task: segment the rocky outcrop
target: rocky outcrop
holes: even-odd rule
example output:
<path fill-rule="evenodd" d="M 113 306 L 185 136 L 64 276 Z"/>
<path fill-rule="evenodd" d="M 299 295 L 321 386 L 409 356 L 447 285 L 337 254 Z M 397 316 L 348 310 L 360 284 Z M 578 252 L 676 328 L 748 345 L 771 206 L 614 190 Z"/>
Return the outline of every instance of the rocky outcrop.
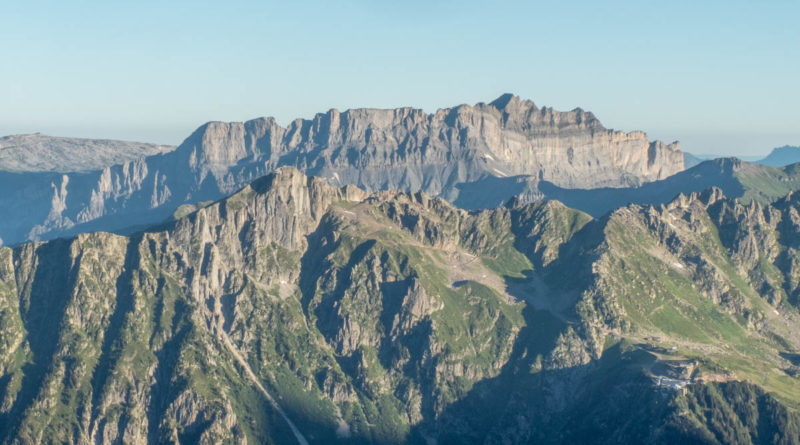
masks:
<path fill-rule="evenodd" d="M 545 181 L 565 188 L 580 188 L 633 186 L 667 177 L 683 169 L 683 157 L 677 145 L 649 141 L 643 132 L 627 133 L 605 129 L 591 113 L 578 109 L 562 113 L 506 94 L 489 104 L 463 105 L 428 114 L 419 109 L 403 108 L 388 110 L 367 109 L 331 110 L 308 120 L 297 119 L 284 128 L 269 117 L 235 123 L 209 122 L 198 129 L 173 151 L 131 160 L 99 170 L 62 175 L 46 172 L 21 174 L 0 172 L 0 185 L 17 192 L 0 196 L 0 207 L 9 216 L 0 222 L 0 236 L 6 244 L 49 238 L 94 230 L 119 231 L 166 220 L 182 204 L 217 200 L 281 166 L 291 166 L 339 185 L 353 184 L 368 191 L 393 189 L 419 191 L 446 198 L 468 208 L 480 207 L 480 197 L 462 191 L 462 185 L 491 178 L 509 178 L 524 175 L 535 182 Z"/>

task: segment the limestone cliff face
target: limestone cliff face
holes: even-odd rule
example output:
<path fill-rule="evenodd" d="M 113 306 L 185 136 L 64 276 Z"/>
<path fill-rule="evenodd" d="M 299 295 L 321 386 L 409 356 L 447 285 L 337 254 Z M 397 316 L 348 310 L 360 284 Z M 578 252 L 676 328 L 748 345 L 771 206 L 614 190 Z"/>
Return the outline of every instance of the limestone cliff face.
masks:
<path fill-rule="evenodd" d="M 456 196 L 455 183 L 475 180 L 490 175 L 496 176 L 531 175 L 564 187 L 581 188 L 628 186 L 665 178 L 684 169 L 678 146 L 649 141 L 643 132 L 626 133 L 605 129 L 592 114 L 578 109 L 567 112 L 559 112 L 506 94 L 490 104 L 464 105 L 427 114 L 418 109 L 404 108 L 391 110 L 359 109 L 345 111 L 331 110 L 310 120 L 296 120 L 286 128 L 280 127 L 271 119 L 259 119 L 242 123 L 208 123 L 186 141 L 183 148 L 191 152 L 190 162 L 203 178 L 209 173 L 215 176 L 220 187 L 230 183 L 236 176 L 224 177 L 231 165 L 256 158 L 273 165 L 292 165 L 305 171 L 327 177 L 334 182 L 355 184 L 368 190 L 387 189 L 421 190 L 434 195 Z"/>
<path fill-rule="evenodd" d="M 0 196 L 0 207 L 10 215 L 0 223 L 0 238 L 7 244 L 96 230 L 114 230 L 166 220 L 181 204 L 216 200 L 281 166 L 291 166 L 339 185 L 352 184 L 369 191 L 393 189 L 425 192 L 474 208 L 470 193 L 462 193 L 460 185 L 485 179 L 527 175 L 535 181 L 546 181 L 566 188 L 621 187 L 662 179 L 683 170 L 682 155 L 677 145 L 649 141 L 643 132 L 626 133 L 605 129 L 592 114 L 578 109 L 562 113 L 507 94 L 489 104 L 463 105 L 428 114 L 418 109 L 357 109 L 340 112 L 334 109 L 308 120 L 299 119 L 282 128 L 270 117 L 235 123 L 212 122 L 201 126 L 174 151 L 131 160 L 96 171 L 59 175 L 48 172 L 22 174 L 0 173 L 0 184 L 17 192 Z"/>

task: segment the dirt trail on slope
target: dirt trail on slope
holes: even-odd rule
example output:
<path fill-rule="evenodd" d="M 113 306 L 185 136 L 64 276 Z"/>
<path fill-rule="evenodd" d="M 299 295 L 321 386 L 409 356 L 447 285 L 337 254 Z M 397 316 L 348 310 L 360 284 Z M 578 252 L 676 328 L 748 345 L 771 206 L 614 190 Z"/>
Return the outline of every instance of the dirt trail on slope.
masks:
<path fill-rule="evenodd" d="M 275 410 L 281 415 L 286 422 L 300 445 L 309 445 L 307 440 L 280 406 L 266 390 L 248 364 L 241 355 L 236 347 L 232 343 L 226 333 L 222 330 L 220 325 L 217 330 L 223 342 L 245 371 L 247 377 L 251 380 L 270 403 Z"/>

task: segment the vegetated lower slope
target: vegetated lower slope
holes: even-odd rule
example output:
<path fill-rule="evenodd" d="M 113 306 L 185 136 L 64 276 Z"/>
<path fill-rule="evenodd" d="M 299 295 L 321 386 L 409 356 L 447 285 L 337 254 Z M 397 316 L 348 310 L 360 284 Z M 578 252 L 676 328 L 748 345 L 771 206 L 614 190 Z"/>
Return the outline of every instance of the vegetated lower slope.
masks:
<path fill-rule="evenodd" d="M 370 195 L 354 187 L 336 188 L 291 169 L 282 169 L 230 196 L 166 224 L 129 237 L 100 233 L 0 249 L 0 429 L 6 442 L 34 442 L 329 443 L 337 441 L 383 443 L 598 442 L 796 443 L 798 435 L 798 331 L 800 201 L 792 195 L 772 205 L 744 204 L 722 197 L 720 190 L 682 197 L 662 207 L 627 206 L 597 220 L 554 201 L 468 213 L 422 193 L 381 192 Z"/>
<path fill-rule="evenodd" d="M 664 178 L 683 169 L 683 157 L 677 145 L 648 140 L 646 133 L 637 131 L 626 133 L 604 128 L 594 114 L 578 109 L 562 112 L 507 94 L 488 104 L 461 105 L 429 113 L 413 108 L 332 110 L 315 115 L 313 119 L 297 119 L 284 128 L 272 118 L 261 118 L 243 122 L 210 122 L 197 129 L 176 150 L 89 171 L 59 174 L 52 172 L 0 172 L 0 187 L 16 192 L 0 195 L 0 208 L 7 217 L 0 220 L 0 243 L 11 245 L 30 240 L 41 240 L 101 230 L 128 233 L 129 227 L 160 223 L 181 205 L 221 199 L 256 179 L 282 166 L 293 166 L 309 174 L 325 177 L 334 185 L 354 184 L 369 191 L 394 189 L 425 192 L 452 200 L 459 194 L 456 185 L 489 177 L 528 175 L 566 187 L 626 186 Z"/>

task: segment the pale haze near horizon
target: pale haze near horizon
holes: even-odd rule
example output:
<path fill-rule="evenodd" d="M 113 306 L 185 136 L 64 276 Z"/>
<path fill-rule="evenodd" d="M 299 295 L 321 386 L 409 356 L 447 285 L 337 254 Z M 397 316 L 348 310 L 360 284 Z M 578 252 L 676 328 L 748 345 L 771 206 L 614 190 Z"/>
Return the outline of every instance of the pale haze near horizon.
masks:
<path fill-rule="evenodd" d="M 730 2 L 521 2 L 417 1 L 395 2 L 358 1 L 328 2 L 139 2 L 126 5 L 108 2 L 11 2 L 0 4 L 0 51 L 5 65 L 0 74 L 0 135 L 39 132 L 49 135 L 121 139 L 177 145 L 202 123 L 212 120 L 237 121 L 272 115 L 283 125 L 298 117 L 308 118 L 332 108 L 412 106 L 430 111 L 463 103 L 489 102 L 506 91 L 562 111 L 578 107 L 594 112 L 605 126 L 625 131 L 644 130 L 654 139 L 679 140 L 685 152 L 758 157 L 781 145 L 800 145 L 800 86 L 800 1 Z"/>

